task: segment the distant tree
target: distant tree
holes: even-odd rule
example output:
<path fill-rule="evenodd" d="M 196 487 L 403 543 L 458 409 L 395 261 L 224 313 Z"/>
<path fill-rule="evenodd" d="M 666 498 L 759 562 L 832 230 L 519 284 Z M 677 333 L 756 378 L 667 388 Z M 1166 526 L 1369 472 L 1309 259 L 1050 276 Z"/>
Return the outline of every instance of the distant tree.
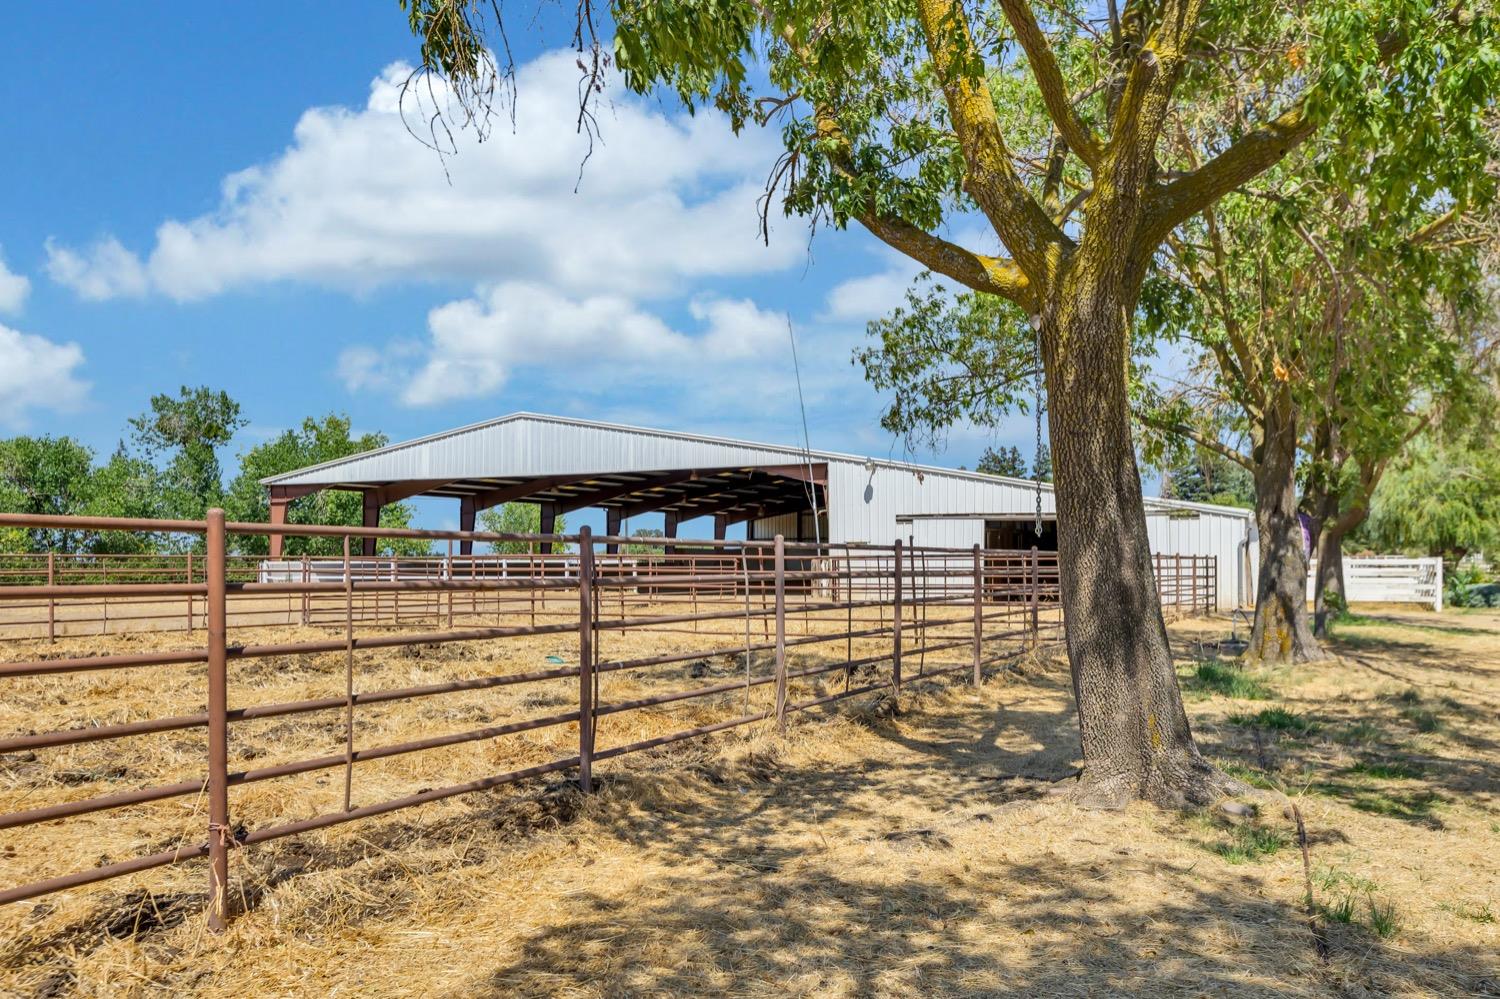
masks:
<path fill-rule="evenodd" d="M 1050 446 L 1043 441 L 1036 456 L 1032 470 L 1032 477 L 1037 481 L 1052 482 L 1052 463 Z"/>
<path fill-rule="evenodd" d="M 346 415 L 330 414 L 321 418 L 305 417 L 300 427 L 256 446 L 242 455 L 240 469 L 223 500 L 230 520 L 249 522 L 269 521 L 268 495 L 260 479 L 384 446 L 389 440 L 380 432 L 351 437 L 351 422 Z M 346 491 L 327 490 L 292 500 L 288 508 L 288 523 L 356 526 L 362 523 L 363 507 L 361 495 Z M 287 536 L 283 548 L 285 556 L 336 556 L 342 553 L 342 538 L 333 537 L 314 538 Z M 430 543 L 417 539 L 382 539 L 378 550 L 383 554 L 414 555 L 429 553 Z M 412 508 L 402 502 L 382 508 L 380 527 L 402 528 L 411 526 Z M 263 534 L 233 537 L 235 549 L 242 554 L 267 555 L 269 542 Z"/>
<path fill-rule="evenodd" d="M 661 554 L 665 550 L 663 545 L 657 545 L 634 543 L 624 545 L 623 550 L 625 554 Z M 647 528 L 631 531 L 631 536 L 643 538 L 665 538 L 665 533 L 662 529 L 654 528 Z"/>
<path fill-rule="evenodd" d="M 166 517 L 159 472 L 150 462 L 128 455 L 122 442 L 107 463 L 91 471 L 88 497 L 78 512 L 83 515 L 143 519 Z M 90 551 L 102 553 L 144 553 L 178 547 L 192 542 L 180 536 L 169 536 L 129 531 L 111 531 L 92 535 L 87 542 Z"/>
<path fill-rule="evenodd" d="M 1250 472 L 1239 463 L 1200 445 L 1194 445 L 1183 459 L 1164 469 L 1163 497 L 1195 502 L 1250 508 L 1254 505 L 1254 483 Z"/>
<path fill-rule="evenodd" d="M 191 388 L 183 386 L 176 397 L 160 393 L 151 398 L 149 411 L 129 420 L 136 441 L 148 459 L 168 458 L 163 474 L 164 498 L 170 515 L 190 519 L 201 519 L 208 508 L 223 503 L 223 488 L 218 453 L 247 422 L 241 415 L 240 405 L 225 392 L 204 387 Z"/>
<path fill-rule="evenodd" d="M 976 471 L 984 474 L 1016 478 L 1027 478 L 1027 465 L 1018 448 L 1013 446 L 996 449 L 991 447 L 985 449 L 976 466 Z"/>
<path fill-rule="evenodd" d="M 36 515 L 75 515 L 82 512 L 90 497 L 93 454 L 89 448 L 69 437 L 20 436 L 0 441 L 0 511 Z M 87 537 L 78 532 L 37 529 L 7 532 L 5 543 L 11 550 L 32 551 L 77 551 Z"/>
<path fill-rule="evenodd" d="M 534 534 L 541 532 L 541 513 L 539 504 L 523 502 L 510 502 L 496 508 L 487 509 L 479 513 L 479 530 L 493 533 Z M 492 544 L 492 551 L 497 554 L 526 554 L 531 547 L 525 541 L 503 541 Z M 565 517 L 558 515 L 555 522 L 553 533 L 566 533 Z M 570 550 L 570 546 L 560 543 L 553 546 L 553 552 Z"/>
<path fill-rule="evenodd" d="M 1450 573 L 1468 553 L 1493 552 L 1500 548 L 1500 451 L 1489 434 L 1489 439 L 1471 438 L 1445 442 L 1426 437 L 1416 440 L 1405 458 L 1385 475 L 1374 492 L 1367 538 L 1383 550 L 1442 557 Z"/>

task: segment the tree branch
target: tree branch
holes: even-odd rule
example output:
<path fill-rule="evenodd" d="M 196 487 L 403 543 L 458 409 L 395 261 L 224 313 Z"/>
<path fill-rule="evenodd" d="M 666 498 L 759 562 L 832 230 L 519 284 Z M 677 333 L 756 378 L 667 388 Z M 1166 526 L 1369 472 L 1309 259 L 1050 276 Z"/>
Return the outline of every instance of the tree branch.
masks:
<path fill-rule="evenodd" d="M 1010 260 L 978 254 L 927 232 L 901 219 L 871 212 L 858 216 L 859 221 L 876 237 L 934 272 L 941 273 L 978 291 L 1000 296 L 1033 312 L 1038 308 L 1035 291 L 1025 273 Z"/>
<path fill-rule="evenodd" d="M 1142 414 L 1138 416 L 1141 422 L 1159 431 L 1184 437 L 1253 472 L 1254 468 L 1252 460 L 1237 450 L 1231 448 L 1214 438 L 1191 426 L 1157 418 L 1149 414 Z"/>
<path fill-rule="evenodd" d="M 1033 12 L 1029 0 L 1001 0 L 1001 6 L 1027 58 L 1047 110 L 1067 145 L 1092 169 L 1098 169 L 1102 149 L 1085 124 L 1077 115 L 1052 49 Z"/>
<path fill-rule="evenodd" d="M 1157 188 L 1149 203 L 1143 225 L 1143 234 L 1153 246 L 1177 226 L 1274 165 L 1290 151 L 1313 134 L 1316 125 L 1307 112 L 1304 102 L 1300 101 L 1271 121 L 1245 134 L 1216 157 L 1185 176 Z"/>
<path fill-rule="evenodd" d="M 991 93 L 981 76 L 972 71 L 984 62 L 974 43 L 964 11 L 958 0 L 918 0 L 917 11 L 931 59 L 941 80 L 947 107 L 966 158 L 967 174 L 965 185 L 1033 285 L 1043 286 L 1073 243 L 1048 217 L 1020 180 L 1001 132 Z"/>
<path fill-rule="evenodd" d="M 864 227 L 888 245 L 910 257 L 928 269 L 951 278 L 975 290 L 1003 297 L 1034 313 L 1039 307 L 1039 300 L 1034 286 L 1024 271 L 1009 259 L 978 254 L 932 234 L 897 216 L 880 212 L 871 196 L 864 210 L 855 216 Z M 848 158 L 849 141 L 828 108 L 820 107 L 815 110 L 817 128 L 821 137 L 834 143 L 838 150 L 832 158 L 834 169 L 853 182 L 860 178 Z"/>

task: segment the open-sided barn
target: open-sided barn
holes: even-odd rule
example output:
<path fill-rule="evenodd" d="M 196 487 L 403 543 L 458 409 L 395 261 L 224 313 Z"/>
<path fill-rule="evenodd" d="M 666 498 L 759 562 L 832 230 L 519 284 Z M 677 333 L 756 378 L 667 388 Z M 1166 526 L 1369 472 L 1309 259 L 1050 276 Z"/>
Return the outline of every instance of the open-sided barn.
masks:
<path fill-rule="evenodd" d="M 542 506 L 542 531 L 549 532 L 556 515 L 590 507 L 604 510 L 609 535 L 644 526 L 637 518 L 659 514 L 668 537 L 725 537 L 730 525 L 744 523 L 748 536 L 834 543 L 889 543 L 896 539 L 931 546 L 1056 549 L 1056 525 L 1051 485 L 960 470 L 816 450 L 529 413 L 518 413 L 268 478 L 272 523 L 284 523 L 290 501 L 327 488 L 363 492 L 366 527 L 377 524 L 381 506 L 418 495 L 453 498 L 459 505 L 461 529 L 471 530 L 478 511 L 510 501 L 533 502 Z M 1254 561 L 1249 510 L 1155 498 L 1145 500 L 1152 548 L 1159 553 L 1218 557 L 1218 605 L 1225 608 L 1253 602 L 1249 571 Z M 703 524 L 684 530 L 682 524 L 702 518 Z M 272 537 L 272 556 L 279 555 L 279 538 Z"/>

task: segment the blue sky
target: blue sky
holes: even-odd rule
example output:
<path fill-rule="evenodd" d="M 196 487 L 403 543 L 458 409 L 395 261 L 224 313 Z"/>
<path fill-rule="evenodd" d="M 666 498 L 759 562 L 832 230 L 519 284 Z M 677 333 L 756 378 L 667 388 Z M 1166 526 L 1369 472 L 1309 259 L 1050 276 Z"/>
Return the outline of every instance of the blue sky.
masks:
<path fill-rule="evenodd" d="M 905 449 L 877 426 L 882 403 L 849 362 L 867 322 L 893 306 L 916 269 L 860 231 L 809 233 L 803 220 L 777 217 L 768 248 L 757 238 L 755 201 L 778 147 L 774 133 L 733 137 L 724 122 L 610 89 L 601 118 L 603 138 L 574 190 L 585 145 L 572 126 L 576 71 L 562 26 L 520 24 L 511 35 L 520 68 L 516 129 L 501 118 L 485 144 L 462 136 L 457 154 L 441 160 L 402 128 L 398 85 L 417 50 L 395 2 L 273 2 L 235 5 L 71 3 L 65 25 L 46 4 L 16 7 L 0 40 L 7 72 L 8 152 L 0 160 L 0 433 L 70 434 L 107 453 L 152 393 L 200 383 L 230 391 L 251 422 L 230 451 L 237 452 L 313 414 L 348 412 L 358 430 L 381 430 L 395 441 L 523 409 L 787 443 L 802 437 L 785 322 L 796 325 L 813 447 L 885 456 Z M 1017 444 L 1029 455 L 1031 430 L 1022 416 L 997 437 L 959 430 L 943 453 L 909 457 L 970 467 L 986 444 Z"/>

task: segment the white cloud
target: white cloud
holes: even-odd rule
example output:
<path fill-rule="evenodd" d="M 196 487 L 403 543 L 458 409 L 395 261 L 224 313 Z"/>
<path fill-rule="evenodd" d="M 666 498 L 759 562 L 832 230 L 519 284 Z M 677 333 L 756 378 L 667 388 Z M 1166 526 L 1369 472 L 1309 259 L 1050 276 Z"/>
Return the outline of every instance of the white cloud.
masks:
<path fill-rule="evenodd" d="M 61 246 L 49 239 L 46 244 L 49 276 L 55 281 L 71 288 L 86 300 L 97 301 L 123 297 L 142 297 L 147 291 L 150 283 L 146 268 L 136 256 L 113 237 L 103 237 L 82 253 Z"/>
<path fill-rule="evenodd" d="M 17 426 L 24 424 L 30 409 L 70 410 L 80 404 L 88 391 L 87 383 L 79 380 L 74 372 L 84 361 L 82 349 L 75 343 L 59 344 L 40 336 L 24 333 L 0 324 L 0 356 L 6 359 L 0 366 L 0 425 Z"/>
<path fill-rule="evenodd" d="M 773 241 L 769 249 L 756 238 L 756 198 L 779 144 L 774 134 L 755 131 L 735 138 L 720 114 L 667 115 L 616 86 L 600 116 L 604 135 L 578 178 L 586 141 L 575 132 L 577 71 L 572 53 L 551 53 L 521 67 L 514 132 L 501 120 L 486 143 L 459 132 L 460 152 L 443 160 L 411 136 L 400 113 L 400 87 L 409 67 L 394 64 L 373 81 L 365 108 L 314 108 L 302 114 L 289 147 L 275 159 L 225 178 L 218 210 L 193 219 L 163 221 L 144 260 L 108 236 L 84 251 L 49 243 L 49 274 L 87 298 L 106 298 L 156 292 L 180 300 L 198 299 L 257 283 L 288 280 L 356 290 L 406 280 L 541 281 L 579 293 L 601 291 L 639 296 L 672 293 L 684 280 L 779 270 L 800 258 L 798 240 Z"/>
<path fill-rule="evenodd" d="M 898 261 L 885 270 L 845 281 L 833 287 L 827 295 L 824 318 L 834 321 L 871 321 L 885 315 L 905 301 L 905 294 L 920 270 L 917 264 Z"/>
<path fill-rule="evenodd" d="M 444 304 L 428 313 L 428 341 L 420 344 L 401 339 L 379 348 L 364 345 L 347 349 L 340 357 L 338 372 L 348 389 L 398 389 L 402 402 L 418 407 L 495 393 L 517 369 L 546 370 L 555 378 L 577 373 L 621 372 L 655 367 L 678 375 L 694 368 L 760 357 L 785 339 L 784 319 L 745 300 L 707 297 L 691 300 L 687 310 L 699 328 L 690 333 L 679 332 L 623 295 L 602 294 L 573 297 L 540 283 L 511 281 L 481 289 L 476 296 Z"/>
<path fill-rule="evenodd" d="M 9 270 L 2 255 L 0 255 L 0 314 L 18 314 L 22 309 L 30 289 L 30 281 L 26 276 L 14 273 Z"/>

